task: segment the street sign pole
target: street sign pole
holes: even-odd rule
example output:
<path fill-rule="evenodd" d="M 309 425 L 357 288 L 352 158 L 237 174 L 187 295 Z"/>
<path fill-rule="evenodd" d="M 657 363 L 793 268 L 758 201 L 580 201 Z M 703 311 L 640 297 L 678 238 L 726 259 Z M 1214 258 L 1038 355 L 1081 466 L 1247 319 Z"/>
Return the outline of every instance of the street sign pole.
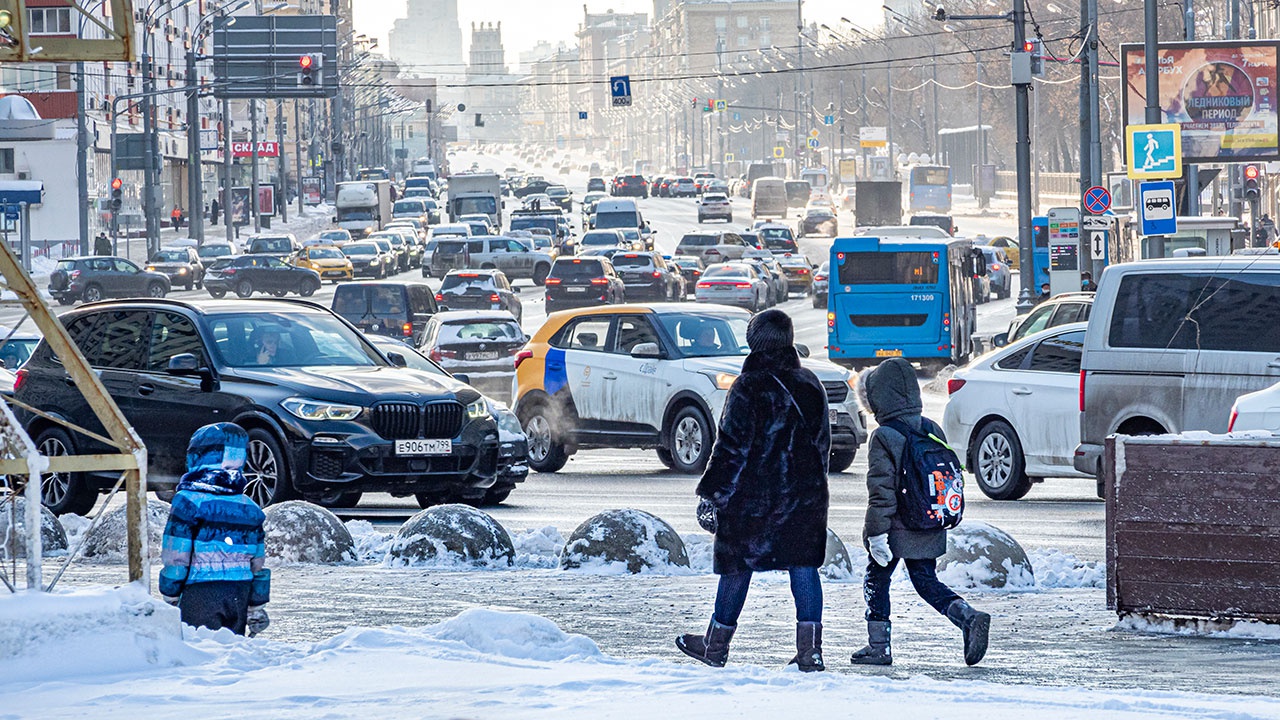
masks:
<path fill-rule="evenodd" d="M 1161 122 L 1161 113 L 1159 105 L 1158 38 L 1158 0 L 1144 0 L 1144 63 L 1146 100 L 1144 116 L 1146 124 L 1157 124 Z M 1164 237 L 1147 237 L 1147 258 L 1163 258 Z M 1131 168 L 1137 158 L 1130 157 Z"/>

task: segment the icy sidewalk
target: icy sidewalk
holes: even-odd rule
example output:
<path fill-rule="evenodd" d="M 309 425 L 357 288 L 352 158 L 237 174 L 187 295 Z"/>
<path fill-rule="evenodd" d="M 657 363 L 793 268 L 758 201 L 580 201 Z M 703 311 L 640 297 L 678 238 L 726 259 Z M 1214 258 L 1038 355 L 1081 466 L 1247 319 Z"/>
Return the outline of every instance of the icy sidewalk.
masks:
<path fill-rule="evenodd" d="M 614 657 L 587 637 L 564 632 L 551 620 L 532 614 L 471 609 L 434 624 L 378 629 L 354 627 L 315 644 L 241 639 L 224 632 L 188 631 L 186 647 L 175 647 L 170 638 L 147 638 L 121 643 L 120 632 L 102 637 L 83 627 L 78 635 L 59 635 L 55 622 L 48 624 L 51 637 L 69 650 L 103 658 L 117 652 L 125 662 L 92 674 L 81 665 L 76 676 L 40 683 L 20 682 L 0 683 L 5 717 L 113 717 L 183 718 L 226 717 L 263 718 L 368 717 L 618 719 L 682 718 L 887 717 L 945 717 L 949 720 L 1016 718 L 1280 718 L 1280 703 L 1273 698 L 1148 691 L 1119 692 L 1050 685 L 998 685 L 969 679 L 946 682 L 917 675 L 906 679 L 832 673 L 813 675 L 741 663 L 719 671 L 665 658 L 639 660 Z M 0 679 L 13 670 L 13 661 L 0 658 Z M 174 610 L 156 605 L 153 613 L 173 619 Z M 145 657 L 147 668 L 130 662 Z M 0 620 L 9 614 L 0 601 Z"/>

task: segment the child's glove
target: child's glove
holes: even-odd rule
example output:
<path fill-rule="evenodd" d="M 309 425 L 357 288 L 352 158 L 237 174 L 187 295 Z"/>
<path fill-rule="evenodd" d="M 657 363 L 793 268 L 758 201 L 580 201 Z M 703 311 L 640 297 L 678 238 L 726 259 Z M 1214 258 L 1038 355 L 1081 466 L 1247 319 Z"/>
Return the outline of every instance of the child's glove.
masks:
<path fill-rule="evenodd" d="M 169 605 L 175 607 L 179 606 L 180 601 L 180 597 L 176 596 L 172 596 L 162 595 L 163 601 Z"/>
<path fill-rule="evenodd" d="M 262 605 L 248 607 L 247 623 L 246 623 L 248 634 L 251 638 L 255 636 L 266 629 L 270 625 L 270 620 L 264 606 Z"/>
<path fill-rule="evenodd" d="M 715 535 L 718 529 L 718 523 L 717 510 L 710 500 L 706 498 L 701 498 L 697 510 L 697 521 L 701 528 L 709 533 Z"/>
<path fill-rule="evenodd" d="M 883 567 L 887 567 L 893 559 L 893 555 L 889 545 L 888 534 L 886 533 L 868 538 L 869 552 L 872 559 L 878 564 Z"/>

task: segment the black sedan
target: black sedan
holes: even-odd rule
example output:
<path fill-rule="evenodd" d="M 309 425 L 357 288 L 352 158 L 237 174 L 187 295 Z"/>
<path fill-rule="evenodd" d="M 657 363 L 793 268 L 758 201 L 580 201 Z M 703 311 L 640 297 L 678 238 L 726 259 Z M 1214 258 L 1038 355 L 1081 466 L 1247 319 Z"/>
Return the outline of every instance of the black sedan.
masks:
<path fill-rule="evenodd" d="M 264 292 L 280 298 L 293 291 L 304 297 L 311 297 L 321 286 L 321 280 L 316 271 L 291 265 L 276 257 L 268 255 L 245 255 L 217 261 L 206 270 L 205 287 L 213 298 L 222 298 L 230 291 L 242 298 L 247 298 L 256 292 Z"/>
<path fill-rule="evenodd" d="M 824 207 L 817 207 L 808 209 L 800 222 L 799 235 L 804 236 L 820 233 L 828 237 L 835 237 L 838 233 L 838 220 L 832 209 Z"/>

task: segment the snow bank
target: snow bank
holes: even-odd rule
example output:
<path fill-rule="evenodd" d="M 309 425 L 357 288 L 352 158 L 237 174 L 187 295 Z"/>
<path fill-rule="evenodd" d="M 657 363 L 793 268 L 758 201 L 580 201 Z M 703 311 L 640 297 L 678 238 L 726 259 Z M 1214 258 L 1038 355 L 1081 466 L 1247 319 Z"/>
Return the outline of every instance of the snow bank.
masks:
<path fill-rule="evenodd" d="M 50 594 L 25 592 L 0 597 L 0 678 L 6 683 L 50 681 L 82 676 L 156 672 L 160 668 L 201 663 L 211 658 L 207 655 L 184 644 L 178 610 L 150 597 L 140 584 L 131 584 L 117 589 L 99 588 Z"/>
<path fill-rule="evenodd" d="M 268 507 L 265 512 L 266 518 L 264 524 L 266 555 L 273 560 L 286 563 L 319 564 L 331 564 L 354 562 L 357 558 L 354 541 L 348 530 L 332 512 L 318 505 L 302 501 L 289 501 Z"/>
<path fill-rule="evenodd" d="M 1280 625 L 1246 620 L 1215 620 L 1191 618 L 1169 618 L 1126 615 L 1119 620 L 1112 630 L 1157 634 L 1191 636 L 1201 636 L 1225 639 L 1280 640 Z"/>
<path fill-rule="evenodd" d="M 24 498 L 14 496 L 12 508 L 8 497 L 0 502 L 0 559 L 10 559 L 10 546 L 14 549 L 13 556 L 25 559 L 27 550 L 26 523 L 26 506 Z M 42 505 L 40 526 L 42 554 L 46 556 L 64 555 L 68 548 L 68 539 L 66 533 L 55 515 Z M 11 533 L 10 517 L 11 511 L 16 519 Z"/>
<path fill-rule="evenodd" d="M 475 567 L 510 567 L 514 561 L 515 551 L 510 537 L 506 530 L 490 516 L 474 508 L 460 504 L 446 504 L 423 510 L 405 522 L 391 542 L 384 565 L 397 567 L 430 566 L 439 568 L 468 569 Z"/>
<path fill-rule="evenodd" d="M 354 545 L 354 551 L 359 561 L 369 563 L 380 563 L 384 561 L 395 534 L 378 530 L 371 522 L 364 520 L 352 520 L 346 522 L 345 526 L 352 538 Z"/>
<path fill-rule="evenodd" d="M 539 529 L 527 529 L 511 533 L 515 554 L 514 566 L 527 569 L 546 569 L 558 567 L 560 555 L 567 541 L 555 526 L 546 526 Z"/>
<path fill-rule="evenodd" d="M 1031 550 L 1028 556 L 1034 570 L 1035 586 L 1042 589 L 1057 588 L 1104 588 L 1106 584 L 1106 567 L 1104 562 L 1082 560 L 1073 555 L 1054 549 Z"/>
<path fill-rule="evenodd" d="M 690 574 L 688 555 L 681 538 L 669 524 L 650 513 L 633 509 L 607 510 L 586 520 L 572 533 L 561 555 L 560 562 L 561 568 L 575 570 L 581 569 L 602 574 L 638 573 L 645 571 L 672 574 Z"/>
<path fill-rule="evenodd" d="M 489 609 L 475 608 L 465 611 L 453 618 L 442 622 L 432 628 L 430 634 L 442 640 L 458 642 L 473 650 L 486 655 L 551 662 L 604 657 L 595 642 L 584 636 L 564 633 L 552 620 L 532 614 L 494 611 Z"/>

